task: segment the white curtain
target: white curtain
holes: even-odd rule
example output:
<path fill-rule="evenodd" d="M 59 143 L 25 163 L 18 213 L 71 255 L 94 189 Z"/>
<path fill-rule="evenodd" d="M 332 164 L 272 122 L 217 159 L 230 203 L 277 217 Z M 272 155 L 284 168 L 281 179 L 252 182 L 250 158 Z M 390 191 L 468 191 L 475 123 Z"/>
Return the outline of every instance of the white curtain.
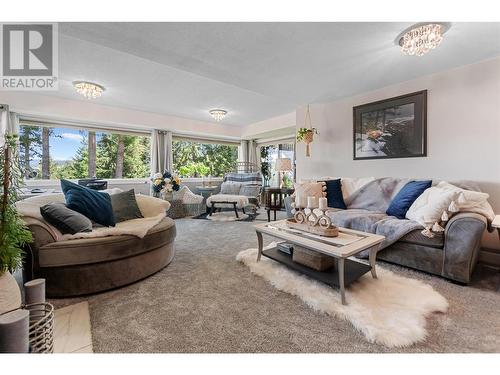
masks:
<path fill-rule="evenodd" d="M 249 140 L 248 143 L 248 160 L 249 162 L 255 164 L 257 167 L 259 171 L 260 169 L 261 164 L 260 157 L 260 152 L 258 152 L 258 148 L 259 148 L 255 140 Z"/>
<path fill-rule="evenodd" d="M 248 162 L 248 141 L 246 140 L 241 140 L 240 146 L 239 149 L 238 161 L 243 162 Z"/>
<path fill-rule="evenodd" d="M 162 173 L 165 171 L 169 171 L 172 172 L 173 165 L 172 144 L 172 131 L 155 130 L 152 131 L 151 148 L 151 173 L 152 175 L 159 172 Z"/>
<path fill-rule="evenodd" d="M 9 134 L 19 134 L 19 120 L 17 114 L 9 111 L 9 105 L 0 104 L 0 147 L 4 145 L 5 141 L 4 135 Z"/>

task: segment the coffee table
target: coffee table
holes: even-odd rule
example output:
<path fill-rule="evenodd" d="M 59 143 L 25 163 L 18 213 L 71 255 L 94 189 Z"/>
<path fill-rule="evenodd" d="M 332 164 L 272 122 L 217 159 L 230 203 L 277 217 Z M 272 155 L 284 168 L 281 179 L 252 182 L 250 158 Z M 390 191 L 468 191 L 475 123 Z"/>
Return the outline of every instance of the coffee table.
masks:
<path fill-rule="evenodd" d="M 377 278 L 376 269 L 376 256 L 382 242 L 386 237 L 344 228 L 339 228 L 339 237 L 324 237 L 288 227 L 285 219 L 275 222 L 255 225 L 258 242 L 258 250 L 257 261 L 260 261 L 262 255 L 274 260 L 319 281 L 340 289 L 341 299 L 342 304 L 347 305 L 344 288 L 371 270 L 372 278 Z M 283 253 L 276 247 L 263 250 L 263 234 L 303 247 L 335 258 L 336 265 L 324 271 L 318 271 L 300 264 L 293 261 L 291 255 Z M 369 265 L 349 258 L 369 248 Z"/>

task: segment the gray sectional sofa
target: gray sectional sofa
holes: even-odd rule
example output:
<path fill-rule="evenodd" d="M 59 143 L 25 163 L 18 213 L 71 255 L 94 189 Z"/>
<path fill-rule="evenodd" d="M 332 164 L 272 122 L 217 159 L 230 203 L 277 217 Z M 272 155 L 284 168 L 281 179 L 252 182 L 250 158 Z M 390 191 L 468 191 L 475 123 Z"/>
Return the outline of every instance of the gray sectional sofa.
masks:
<path fill-rule="evenodd" d="M 477 213 L 461 212 L 451 217 L 446 224 L 444 233 L 436 234 L 432 239 L 422 234 L 422 227 L 412 230 L 401 237 L 397 241 L 387 244 L 378 254 L 377 259 L 401 265 L 444 277 L 459 283 L 466 284 L 470 282 L 472 273 L 477 262 L 482 236 L 488 225 L 486 217 Z M 362 210 L 359 206 L 351 210 L 347 200 L 347 210 L 335 210 L 332 221 L 339 226 L 338 220 L 350 215 L 360 220 L 340 220 L 342 225 L 355 230 L 370 231 L 373 227 L 369 219 L 372 214 L 382 216 L 382 220 L 390 225 L 401 219 L 391 218 L 395 220 L 383 220 L 389 218 L 384 211 L 375 213 L 369 210 Z M 286 197 L 285 202 L 288 217 L 292 217 L 292 210 L 291 203 L 294 197 Z M 470 184 L 456 183 L 461 188 L 478 191 L 478 188 Z M 410 224 L 406 218 L 398 224 L 405 225 Z"/>

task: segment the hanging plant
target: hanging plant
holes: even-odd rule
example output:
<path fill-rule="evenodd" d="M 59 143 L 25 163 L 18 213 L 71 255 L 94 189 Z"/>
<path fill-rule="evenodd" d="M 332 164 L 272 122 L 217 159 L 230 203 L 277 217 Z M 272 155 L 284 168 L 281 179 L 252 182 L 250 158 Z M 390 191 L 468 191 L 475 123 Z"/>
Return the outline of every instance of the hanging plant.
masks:
<path fill-rule="evenodd" d="M 305 127 L 302 127 L 297 130 L 296 139 L 298 143 L 303 141 L 306 145 L 306 156 L 309 157 L 310 155 L 310 143 L 312 143 L 314 139 L 314 134 L 319 134 L 316 128 L 312 127 L 309 106 L 308 104 L 307 107 L 304 124 L 305 124 Z"/>
<path fill-rule="evenodd" d="M 308 128 L 302 127 L 297 130 L 297 132 L 296 136 L 297 142 L 302 142 L 302 141 L 306 142 L 308 141 L 312 142 L 313 140 L 313 135 L 318 133 L 316 128 Z"/>

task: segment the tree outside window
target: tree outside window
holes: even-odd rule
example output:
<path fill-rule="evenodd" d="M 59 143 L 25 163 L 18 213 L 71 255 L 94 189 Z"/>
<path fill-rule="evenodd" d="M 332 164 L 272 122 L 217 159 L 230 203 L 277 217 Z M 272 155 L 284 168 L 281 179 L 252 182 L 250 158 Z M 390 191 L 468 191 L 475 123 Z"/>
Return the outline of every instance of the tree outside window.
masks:
<path fill-rule="evenodd" d="M 76 179 L 92 177 L 105 178 L 145 178 L 150 176 L 150 137 L 146 136 L 118 134 L 99 131 L 76 130 L 71 128 L 55 128 L 21 125 L 20 130 L 20 160 L 24 175 L 26 179 Z"/>
<path fill-rule="evenodd" d="M 191 141 L 178 139 L 174 139 L 172 143 L 173 153 L 173 164 L 175 172 L 181 177 L 203 177 L 207 176 L 218 177 L 223 177 L 225 173 L 229 172 L 234 170 L 238 157 L 238 146 L 234 145 L 210 143 L 202 143 Z"/>

